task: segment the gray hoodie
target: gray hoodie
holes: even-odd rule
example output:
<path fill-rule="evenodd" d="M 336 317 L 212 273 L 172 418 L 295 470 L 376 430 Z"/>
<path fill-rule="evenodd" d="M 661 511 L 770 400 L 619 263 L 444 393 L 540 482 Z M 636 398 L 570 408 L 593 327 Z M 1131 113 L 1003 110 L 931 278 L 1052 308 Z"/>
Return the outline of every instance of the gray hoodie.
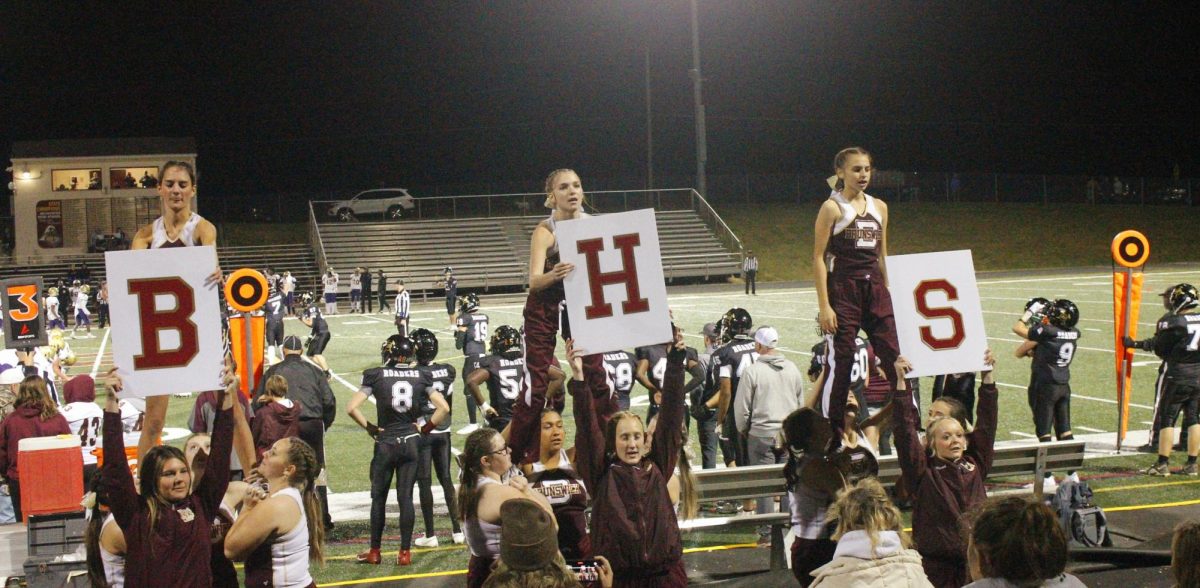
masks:
<path fill-rule="evenodd" d="M 733 409 L 738 432 L 761 438 L 772 438 L 780 431 L 783 420 L 792 412 L 803 405 L 803 376 L 795 364 L 778 353 L 773 353 L 761 356 L 743 372 L 740 379 Z"/>

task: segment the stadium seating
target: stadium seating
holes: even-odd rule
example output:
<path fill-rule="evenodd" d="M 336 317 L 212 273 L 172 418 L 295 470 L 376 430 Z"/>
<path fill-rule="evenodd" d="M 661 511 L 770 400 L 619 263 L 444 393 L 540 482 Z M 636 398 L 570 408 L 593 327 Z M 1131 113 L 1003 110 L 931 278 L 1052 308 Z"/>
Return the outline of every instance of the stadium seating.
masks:
<path fill-rule="evenodd" d="M 342 277 L 339 289 L 344 292 L 349 288 L 348 274 L 356 266 L 385 269 L 391 280 L 403 279 L 410 290 L 432 289 L 447 265 L 453 267 L 461 288 L 521 287 L 526 284 L 530 234 L 543 216 L 358 223 L 323 222 L 318 224 L 320 246 L 324 248 L 325 259 Z M 720 279 L 738 273 L 740 266 L 739 253 L 726 249 L 697 214 L 690 210 L 658 211 L 657 219 L 665 276 L 669 282 L 678 279 Z"/>

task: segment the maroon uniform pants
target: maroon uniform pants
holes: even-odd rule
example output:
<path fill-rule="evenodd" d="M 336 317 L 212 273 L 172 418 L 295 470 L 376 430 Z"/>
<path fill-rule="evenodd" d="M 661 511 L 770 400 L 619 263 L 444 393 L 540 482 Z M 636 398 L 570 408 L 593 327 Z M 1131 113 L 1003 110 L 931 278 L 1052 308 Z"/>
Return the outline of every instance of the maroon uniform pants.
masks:
<path fill-rule="evenodd" d="M 894 364 L 899 354 L 893 310 L 890 295 L 880 276 L 876 273 L 869 277 L 828 274 L 828 298 L 837 318 L 837 329 L 833 336 L 833 353 L 831 359 L 832 381 L 826 384 L 822 399 L 824 411 L 834 429 L 834 440 L 840 439 L 856 350 L 856 338 L 861 330 L 865 331 L 891 387 L 895 389 L 897 377 Z"/>
<path fill-rule="evenodd" d="M 555 360 L 556 337 L 561 322 L 564 341 L 571 336 L 565 308 L 561 303 L 561 292 L 530 292 L 523 313 L 524 322 L 523 345 L 526 369 L 522 393 L 513 406 L 513 415 L 509 430 L 508 442 L 515 464 L 539 457 L 541 411 L 547 406 L 546 397 L 549 380 L 548 369 Z M 612 406 L 616 408 L 616 397 L 603 365 L 602 353 L 584 356 L 585 378 L 594 397 L 606 392 Z M 599 414 L 606 416 L 616 412 L 612 410 L 599 410 Z"/>

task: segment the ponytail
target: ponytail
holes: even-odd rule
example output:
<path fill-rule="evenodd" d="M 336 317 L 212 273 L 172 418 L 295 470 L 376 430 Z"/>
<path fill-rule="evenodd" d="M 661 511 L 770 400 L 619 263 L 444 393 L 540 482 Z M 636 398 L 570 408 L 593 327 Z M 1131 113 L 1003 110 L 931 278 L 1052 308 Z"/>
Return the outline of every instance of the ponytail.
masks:
<path fill-rule="evenodd" d="M 302 496 L 309 537 L 309 560 L 324 564 L 324 552 L 325 532 L 323 522 L 324 514 L 316 490 L 316 481 L 321 469 L 314 450 L 310 445 L 297 437 L 291 437 L 287 461 L 297 469 L 289 480 L 291 486 L 300 490 Z"/>
<path fill-rule="evenodd" d="M 99 490 L 103 473 L 103 469 L 95 473 L 91 481 L 91 491 L 86 495 L 84 500 L 88 513 L 89 519 L 85 530 L 84 543 L 86 552 L 87 570 L 91 586 L 95 588 L 110 588 L 104 568 L 100 544 L 102 532 L 107 515 L 107 502 Z"/>
<path fill-rule="evenodd" d="M 690 449 L 686 443 L 680 446 L 680 453 L 678 461 L 678 466 L 680 478 L 680 516 L 684 519 L 695 519 L 698 515 L 698 498 L 696 488 L 697 482 L 692 470 L 688 454 Z"/>
<path fill-rule="evenodd" d="M 464 444 L 460 469 L 460 484 L 457 495 L 458 509 L 458 515 L 461 521 L 465 523 L 466 519 L 476 516 L 479 498 L 478 487 L 478 479 L 481 474 L 481 465 L 480 460 L 488 454 L 493 437 L 499 434 L 496 430 L 487 427 L 483 427 L 470 434 Z"/>

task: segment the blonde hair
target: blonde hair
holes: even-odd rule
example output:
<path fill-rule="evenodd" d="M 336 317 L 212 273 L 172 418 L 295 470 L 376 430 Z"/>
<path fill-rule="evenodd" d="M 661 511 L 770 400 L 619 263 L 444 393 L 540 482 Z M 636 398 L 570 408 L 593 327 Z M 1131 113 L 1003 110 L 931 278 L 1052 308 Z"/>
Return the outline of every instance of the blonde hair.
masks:
<path fill-rule="evenodd" d="M 873 553 L 879 542 L 879 533 L 886 531 L 898 532 L 902 546 L 906 548 L 911 547 L 911 540 L 904 530 L 900 511 L 890 500 L 885 489 L 876 478 L 864 478 L 852 486 L 846 487 L 839 491 L 835 502 L 830 510 L 830 517 L 837 520 L 837 528 L 832 537 L 835 541 L 850 531 L 865 531 L 868 535 Z"/>
<path fill-rule="evenodd" d="M 962 422 L 952 416 L 939 416 L 931 419 L 925 430 L 925 435 L 924 444 L 927 452 L 934 452 L 933 441 L 934 431 L 944 422 L 949 422 L 960 425 L 958 426 L 964 430 L 964 436 L 967 432 Z M 969 446 L 969 441 L 964 439 L 964 452 Z"/>
<path fill-rule="evenodd" d="M 545 566 L 534 570 L 522 571 L 512 569 L 502 560 L 497 560 L 495 567 L 483 585 L 484 588 L 582 588 L 582 585 L 571 570 L 567 568 L 565 560 L 560 552 L 555 554 L 553 561 Z"/>
<path fill-rule="evenodd" d="M 832 187 L 836 190 L 841 191 L 844 187 L 844 183 L 842 179 L 836 177 L 836 171 L 844 167 L 846 159 L 851 155 L 863 155 L 867 157 L 869 161 L 873 160 L 871 154 L 861 147 L 853 146 L 841 150 L 835 155 L 834 166 L 835 176 L 829 179 L 834 181 Z"/>
<path fill-rule="evenodd" d="M 546 198 L 544 202 L 544 207 L 548 209 L 554 209 L 555 207 L 553 198 L 554 182 L 557 176 L 563 173 L 573 173 L 579 176 L 574 170 L 567 168 L 561 168 L 551 171 L 548 175 L 545 181 L 544 190 L 546 194 Z M 581 196 L 581 205 L 586 204 L 586 195 Z"/>

